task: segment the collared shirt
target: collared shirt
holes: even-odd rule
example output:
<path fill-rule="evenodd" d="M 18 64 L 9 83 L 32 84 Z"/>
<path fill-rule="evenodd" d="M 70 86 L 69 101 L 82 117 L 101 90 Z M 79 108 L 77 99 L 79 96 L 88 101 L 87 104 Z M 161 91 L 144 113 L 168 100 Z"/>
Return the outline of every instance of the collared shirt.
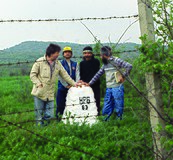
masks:
<path fill-rule="evenodd" d="M 53 73 L 55 69 L 55 62 L 54 60 L 51 64 L 49 61 L 47 61 L 50 67 L 50 73 L 51 79 L 53 74 Z"/>

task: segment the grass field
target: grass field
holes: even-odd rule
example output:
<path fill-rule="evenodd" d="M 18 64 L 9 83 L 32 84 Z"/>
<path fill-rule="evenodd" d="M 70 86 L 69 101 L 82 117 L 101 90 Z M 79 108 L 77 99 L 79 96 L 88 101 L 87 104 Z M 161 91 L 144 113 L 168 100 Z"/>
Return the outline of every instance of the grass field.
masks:
<path fill-rule="evenodd" d="M 0 77 L 0 95 L 1 99 L 0 104 L 0 143 L 0 160 L 48 160 L 69 160 L 88 159 L 92 160 L 97 159 L 120 159 L 124 160 L 128 159 L 141 160 L 148 160 L 153 159 L 152 146 L 152 140 L 151 133 L 147 111 L 145 109 L 141 110 L 141 106 L 136 103 L 140 100 L 125 98 L 125 104 L 124 119 L 121 121 L 116 121 L 114 116 L 111 117 L 110 121 L 104 122 L 102 116 L 98 118 L 99 122 L 91 127 L 87 125 L 78 126 L 77 124 L 72 125 L 68 124 L 64 124 L 61 122 L 51 121 L 51 124 L 45 127 L 36 127 L 35 122 L 23 123 L 18 122 L 30 121 L 34 121 L 35 117 L 34 112 L 25 112 L 26 111 L 34 109 L 33 98 L 30 93 L 31 92 L 32 84 L 28 76 L 18 76 L 14 77 Z M 13 112 L 23 112 L 19 114 L 4 115 Z"/>

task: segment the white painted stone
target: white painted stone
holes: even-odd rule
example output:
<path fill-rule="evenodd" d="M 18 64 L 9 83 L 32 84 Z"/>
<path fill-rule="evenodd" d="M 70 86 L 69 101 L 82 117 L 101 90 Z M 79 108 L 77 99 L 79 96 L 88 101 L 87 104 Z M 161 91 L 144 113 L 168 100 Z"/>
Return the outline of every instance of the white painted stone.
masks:
<path fill-rule="evenodd" d="M 74 122 L 79 123 L 80 126 L 83 123 L 89 124 L 91 125 L 95 123 L 96 123 L 97 119 L 96 120 L 97 114 L 98 114 L 95 100 L 93 91 L 91 87 L 84 86 L 76 88 L 77 87 L 71 87 L 68 92 L 66 99 L 66 105 L 62 119 L 63 122 L 65 123 L 70 122 L 70 124 L 73 124 Z"/>

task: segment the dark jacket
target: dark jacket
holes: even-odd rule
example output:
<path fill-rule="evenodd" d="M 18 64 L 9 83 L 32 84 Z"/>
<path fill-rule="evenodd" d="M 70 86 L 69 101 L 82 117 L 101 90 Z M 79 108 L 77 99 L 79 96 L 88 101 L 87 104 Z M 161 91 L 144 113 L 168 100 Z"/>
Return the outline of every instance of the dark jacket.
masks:
<path fill-rule="evenodd" d="M 98 59 L 94 58 L 94 56 L 92 56 L 92 59 L 88 61 L 87 62 L 84 58 L 84 60 L 80 62 L 80 79 L 84 81 L 85 82 L 89 83 L 90 81 L 99 70 L 100 68 L 100 63 Z M 100 80 L 99 80 L 91 86 L 93 89 L 98 88 L 99 90 L 100 84 Z"/>

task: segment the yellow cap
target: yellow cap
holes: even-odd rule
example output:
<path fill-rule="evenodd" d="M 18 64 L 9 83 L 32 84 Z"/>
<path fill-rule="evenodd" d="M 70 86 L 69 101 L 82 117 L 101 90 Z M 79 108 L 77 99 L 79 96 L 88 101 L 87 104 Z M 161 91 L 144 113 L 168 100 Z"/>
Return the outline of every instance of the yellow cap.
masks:
<path fill-rule="evenodd" d="M 71 51 L 72 53 L 72 48 L 67 46 L 63 48 L 63 52 L 67 51 Z"/>

